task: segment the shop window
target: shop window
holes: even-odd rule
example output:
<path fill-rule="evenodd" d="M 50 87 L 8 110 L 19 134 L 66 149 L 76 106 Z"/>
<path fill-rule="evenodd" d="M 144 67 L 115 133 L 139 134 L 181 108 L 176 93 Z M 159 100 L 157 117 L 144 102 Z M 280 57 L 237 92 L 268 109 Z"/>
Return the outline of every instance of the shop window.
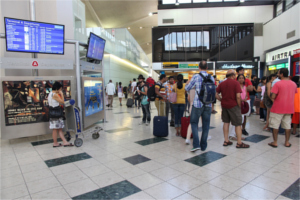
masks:
<path fill-rule="evenodd" d="M 176 0 L 162 0 L 162 4 L 175 4 L 176 2 Z"/>
<path fill-rule="evenodd" d="M 204 50 L 209 50 L 210 48 L 210 44 L 209 46 L 210 42 L 209 31 L 205 31 L 203 32 L 204 38 L 204 43 L 203 41 L 204 45 Z"/>
<path fill-rule="evenodd" d="M 286 0 L 285 3 L 285 10 L 287 10 L 293 6 L 294 4 L 294 0 Z"/>
<path fill-rule="evenodd" d="M 281 2 L 279 2 L 276 7 L 276 16 L 280 16 L 278 15 L 282 14 L 283 10 L 283 3 Z"/>

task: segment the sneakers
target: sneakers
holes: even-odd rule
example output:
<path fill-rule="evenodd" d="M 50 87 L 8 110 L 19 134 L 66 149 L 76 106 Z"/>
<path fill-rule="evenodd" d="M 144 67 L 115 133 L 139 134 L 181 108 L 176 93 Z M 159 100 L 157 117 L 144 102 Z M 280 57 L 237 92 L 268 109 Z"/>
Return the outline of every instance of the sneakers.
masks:
<path fill-rule="evenodd" d="M 265 120 L 264 119 L 260 119 L 260 121 L 264 122 Z"/>
<path fill-rule="evenodd" d="M 198 148 L 194 148 L 189 151 L 194 152 L 201 149 L 200 147 L 196 147 Z"/>
<path fill-rule="evenodd" d="M 211 140 L 212 138 L 213 137 L 209 136 L 208 135 L 207 140 Z"/>
<path fill-rule="evenodd" d="M 245 130 L 246 129 L 242 130 L 242 134 L 248 136 L 250 134 Z"/>
<path fill-rule="evenodd" d="M 189 145 L 190 144 L 190 140 L 188 139 L 185 140 L 186 145 Z"/>

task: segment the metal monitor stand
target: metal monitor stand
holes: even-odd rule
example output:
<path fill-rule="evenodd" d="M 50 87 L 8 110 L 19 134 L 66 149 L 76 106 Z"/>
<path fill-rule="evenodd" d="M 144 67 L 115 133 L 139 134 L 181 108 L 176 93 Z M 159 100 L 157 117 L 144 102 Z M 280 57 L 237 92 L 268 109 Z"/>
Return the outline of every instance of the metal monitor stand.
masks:
<path fill-rule="evenodd" d="M 35 0 L 30 0 L 30 17 L 32 21 L 36 21 L 35 14 Z M 33 76 L 37 76 L 39 75 L 38 70 L 39 69 L 32 69 L 32 74 Z M 35 53 L 33 53 L 32 56 L 32 58 L 37 58 L 37 54 Z"/>

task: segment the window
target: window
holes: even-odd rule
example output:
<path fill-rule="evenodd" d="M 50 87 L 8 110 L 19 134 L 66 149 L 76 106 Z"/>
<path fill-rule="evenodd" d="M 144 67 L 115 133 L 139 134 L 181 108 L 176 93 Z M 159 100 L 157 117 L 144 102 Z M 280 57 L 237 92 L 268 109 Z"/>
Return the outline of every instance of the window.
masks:
<path fill-rule="evenodd" d="M 172 32 L 171 35 L 171 51 L 177 51 L 177 43 L 176 36 L 176 32 Z"/>
<path fill-rule="evenodd" d="M 179 3 L 191 3 L 191 0 L 178 0 Z"/>
<path fill-rule="evenodd" d="M 287 10 L 293 6 L 294 5 L 294 1 L 292 0 L 286 0 L 285 3 L 285 10 Z"/>
<path fill-rule="evenodd" d="M 162 3 L 163 4 L 175 4 L 176 2 L 176 0 L 163 0 Z"/>
<path fill-rule="evenodd" d="M 203 32 L 204 36 L 204 50 L 209 50 L 210 49 L 209 42 L 210 44 L 209 31 L 205 31 Z"/>
<path fill-rule="evenodd" d="M 283 3 L 281 2 L 280 1 L 277 5 L 276 10 L 276 16 L 280 16 L 278 15 L 282 14 L 283 10 Z"/>
<path fill-rule="evenodd" d="M 208 1 L 206 0 L 193 0 L 193 3 L 206 3 Z"/>
<path fill-rule="evenodd" d="M 222 0 L 208 0 L 208 2 L 222 2 Z"/>

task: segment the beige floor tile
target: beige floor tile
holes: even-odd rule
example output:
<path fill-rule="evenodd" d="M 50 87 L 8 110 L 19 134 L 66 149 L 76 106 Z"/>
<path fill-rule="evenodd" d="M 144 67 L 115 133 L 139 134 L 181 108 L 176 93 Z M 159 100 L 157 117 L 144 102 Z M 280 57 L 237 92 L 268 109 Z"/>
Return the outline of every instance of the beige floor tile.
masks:
<path fill-rule="evenodd" d="M 98 165 L 100 164 L 100 162 L 93 158 L 88 159 L 75 162 L 72 163 L 75 165 L 80 169 L 82 169 Z"/>
<path fill-rule="evenodd" d="M 65 173 L 57 176 L 56 177 L 61 184 L 64 185 L 75 182 L 86 179 L 89 177 L 87 176 L 80 170 L 76 170 L 69 173 Z"/>
<path fill-rule="evenodd" d="M 217 177 L 218 176 L 222 175 L 218 173 L 207 169 L 205 168 L 200 168 L 189 172 L 188 175 L 191 175 L 189 176 L 194 177 L 204 182 L 210 181 L 211 180 Z"/>
<path fill-rule="evenodd" d="M 182 175 L 168 181 L 168 183 L 169 183 L 178 188 L 179 188 L 184 191 L 187 192 L 203 184 L 205 182 L 203 182 L 198 179 L 192 177 L 185 174 Z"/>
<path fill-rule="evenodd" d="M 125 180 L 125 179 L 118 174 L 114 172 L 108 172 L 108 173 L 96 176 L 91 178 L 100 188 L 117 183 L 122 181 Z"/>
<path fill-rule="evenodd" d="M 155 200 L 155 199 L 146 193 L 142 191 L 140 192 L 139 192 L 124 198 L 121 200 Z"/>
<path fill-rule="evenodd" d="M 166 167 L 164 165 L 152 160 L 150 161 L 148 161 L 140 164 L 134 165 L 140 168 L 141 169 L 146 172 L 149 172 L 159 169 Z"/>
<path fill-rule="evenodd" d="M 237 191 L 236 190 L 235 194 L 249 200 L 254 199 L 275 199 L 278 195 L 278 194 L 265 190 L 259 187 L 248 184 Z"/>
<path fill-rule="evenodd" d="M 58 187 L 47 190 L 33 194 L 31 194 L 31 196 L 32 200 L 53 199 L 66 199 L 70 198 L 70 197 L 63 187 L 61 186 L 59 187 Z"/>
<path fill-rule="evenodd" d="M 1 179 L 9 177 L 16 175 L 20 175 L 22 174 L 19 166 L 15 166 L 17 167 L 13 167 L 1 170 L 0 175 Z"/>
<path fill-rule="evenodd" d="M 20 166 L 22 173 L 27 173 L 40 170 L 44 169 L 48 169 L 48 166 L 44 163 L 46 162 L 37 162 L 39 163 L 35 163 L 26 165 Z"/>
<path fill-rule="evenodd" d="M 248 183 L 244 182 L 224 175 L 220 175 L 222 176 L 217 177 L 214 179 L 208 182 L 208 183 L 226 191 L 230 192 L 230 193 L 234 192 L 242 187 Z"/>
<path fill-rule="evenodd" d="M 194 196 L 187 193 L 184 194 L 178 197 L 174 198 L 174 200 L 198 200 L 199 198 L 194 197 Z"/>
<path fill-rule="evenodd" d="M 127 167 L 120 169 L 114 171 L 119 174 L 121 176 L 126 179 L 129 179 L 134 177 L 139 176 L 145 173 L 146 172 L 137 167 L 133 166 L 128 166 L 130 167 Z"/>
<path fill-rule="evenodd" d="M 182 173 L 174 169 L 168 167 L 164 167 L 164 168 L 159 169 L 151 172 L 149 173 L 165 181 L 167 181 L 176 177 L 180 176 Z"/>
<path fill-rule="evenodd" d="M 53 173 L 55 176 L 66 173 L 71 173 L 73 171 L 78 170 L 78 166 L 77 168 L 73 163 L 67 163 L 69 164 L 60 165 L 53 167 L 50 168 L 50 169 Z"/>
<path fill-rule="evenodd" d="M 183 161 L 176 163 L 169 166 L 169 167 L 174 169 L 183 173 L 187 173 L 193 170 L 195 170 L 199 168 L 199 166 L 197 166 L 188 162 L 184 161 Z"/>
<path fill-rule="evenodd" d="M 22 174 L 18 174 L 16 175 L 4 178 L 1 178 L 1 190 L 7 188 L 15 186 L 24 184 L 25 183 L 23 178 Z"/>
<path fill-rule="evenodd" d="M 234 194 L 232 194 L 230 195 L 223 200 L 246 200 L 246 199 Z"/>
<path fill-rule="evenodd" d="M 103 164 L 112 170 L 114 170 L 121 169 L 127 167 L 132 166 L 131 164 L 127 162 L 122 159 L 117 160 L 106 163 Z"/>
<path fill-rule="evenodd" d="M 53 172 L 52 174 L 51 170 L 47 169 L 40 169 L 42 170 L 32 171 L 34 172 L 24 173 L 23 175 L 26 182 L 36 181 L 42 179 L 44 179 L 50 177 L 54 177 Z"/>
<path fill-rule="evenodd" d="M 249 172 L 245 173 L 245 170 L 239 168 L 235 168 L 237 169 L 234 169 L 224 174 L 226 176 L 228 176 L 235 179 L 245 182 L 247 182 L 247 183 L 251 181 L 257 177 L 259 176 L 259 174 L 251 172 Z"/>
<path fill-rule="evenodd" d="M 228 196 L 229 196 L 230 193 L 226 191 L 214 186 L 207 183 L 206 183 L 190 191 L 189 194 L 190 194 L 198 198 L 203 199 L 223 199 Z"/>
<path fill-rule="evenodd" d="M 254 180 L 249 183 L 251 184 L 267 190 L 275 193 L 280 194 L 288 188 L 291 184 L 287 183 L 274 179 L 263 176 L 260 176 Z"/>
<path fill-rule="evenodd" d="M 27 196 L 29 193 L 25 184 L 21 184 L 23 185 L 19 185 L 14 187 L 7 188 L 0 191 L 1 193 L 1 199 L 14 199 Z"/>
<path fill-rule="evenodd" d="M 150 188 L 144 191 L 148 194 L 156 199 L 172 199 L 178 197 L 183 194 L 185 192 L 175 187 L 170 184 L 165 182 Z"/>
<path fill-rule="evenodd" d="M 299 174 L 298 176 L 294 176 L 296 175 L 292 173 L 288 173 L 277 169 L 272 169 L 263 174 L 264 176 L 274 179 L 290 184 L 294 183 L 299 177 Z"/>
<path fill-rule="evenodd" d="M 163 182 L 162 180 L 150 174 L 146 173 L 147 174 L 143 174 L 143 175 L 128 179 L 129 183 L 130 182 L 139 188 L 143 190 L 144 190 L 159 184 Z"/>
<path fill-rule="evenodd" d="M 41 179 L 36 181 L 28 182 L 27 185 L 28 189 L 30 193 L 31 194 L 32 194 L 46 190 L 60 186 L 61 186 L 57 179 L 54 177 L 47 177 L 49 178 Z"/>
<path fill-rule="evenodd" d="M 107 173 L 111 171 L 110 169 L 102 164 L 98 165 L 97 165 L 82 169 L 80 170 L 83 171 L 87 176 L 91 177 L 95 177 L 95 176 Z"/>
<path fill-rule="evenodd" d="M 80 181 L 71 183 L 63 186 L 69 195 L 69 196 L 74 197 L 83 194 L 87 193 L 94 190 L 99 189 L 99 188 L 93 181 L 89 179 L 85 179 Z"/>

